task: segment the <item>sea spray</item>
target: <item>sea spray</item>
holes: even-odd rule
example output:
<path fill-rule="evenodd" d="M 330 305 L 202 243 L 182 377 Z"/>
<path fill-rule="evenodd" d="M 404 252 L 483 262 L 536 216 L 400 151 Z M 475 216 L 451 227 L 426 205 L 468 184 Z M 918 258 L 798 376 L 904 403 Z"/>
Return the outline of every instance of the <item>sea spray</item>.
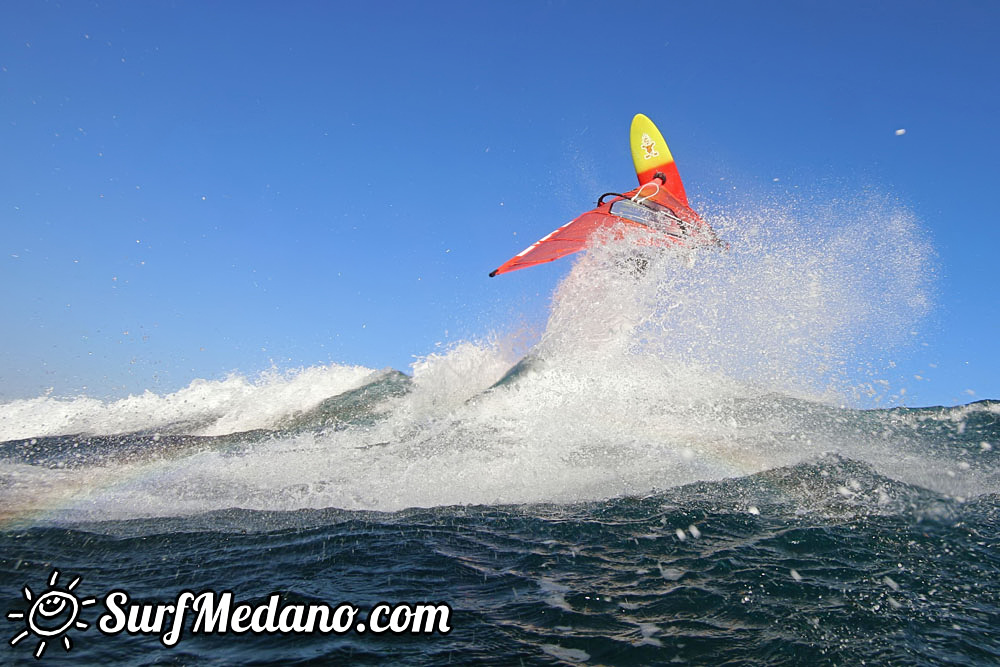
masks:
<path fill-rule="evenodd" d="M 803 210 L 790 207 L 718 212 L 710 218 L 731 247 L 724 251 L 644 251 L 652 260 L 644 273 L 621 272 L 622 255 L 632 250 L 625 244 L 600 245 L 579 261 L 557 290 L 540 355 L 552 358 L 588 356 L 611 367 L 621 354 L 645 354 L 665 360 L 672 367 L 715 373 L 761 391 L 836 401 L 856 399 L 869 386 L 872 374 L 886 369 L 885 353 L 912 342 L 910 332 L 929 312 L 933 290 L 932 252 L 912 213 L 889 201 L 872 197 L 846 205 Z"/>
<path fill-rule="evenodd" d="M 931 299 L 930 252 L 912 215 L 881 199 L 832 209 L 758 208 L 749 213 L 721 212 L 711 216 L 731 248 L 696 253 L 640 249 L 651 261 L 645 268 L 631 261 L 637 246 L 626 242 L 601 245 L 579 256 L 553 296 L 550 316 L 537 344 L 519 364 L 504 336 L 464 342 L 417 359 L 411 381 L 392 379 L 393 391 L 383 390 L 388 377 L 368 369 L 335 367 L 317 373 L 336 380 L 298 395 L 295 385 L 314 368 L 288 379 L 240 385 L 240 400 L 225 402 L 189 432 L 217 438 L 195 443 L 129 439 L 130 452 L 148 444 L 150 454 L 64 471 L 15 457 L 32 445 L 16 446 L 1 473 L 16 481 L 18 508 L 40 507 L 107 517 L 165 516 L 236 507 L 270 510 L 325 508 L 392 510 L 413 506 L 584 501 L 645 494 L 694 482 L 736 477 L 811 460 L 830 452 L 871 464 L 884 475 L 966 497 L 994 488 L 995 479 L 979 465 L 957 466 L 966 441 L 953 432 L 932 446 L 897 422 L 894 412 L 866 412 L 839 408 L 857 386 L 857 368 L 877 368 L 885 344 L 907 343 L 912 324 L 926 313 Z M 130 421 L 146 431 L 201 417 L 172 395 L 151 413 L 153 425 Z M 210 396 L 232 394 L 229 381 L 192 385 Z M 99 432 L 111 423 L 101 412 L 79 432 Z M 55 444 L 61 447 L 93 447 L 84 439 Z M 309 408 L 322 400 L 325 409 L 313 419 Z"/>

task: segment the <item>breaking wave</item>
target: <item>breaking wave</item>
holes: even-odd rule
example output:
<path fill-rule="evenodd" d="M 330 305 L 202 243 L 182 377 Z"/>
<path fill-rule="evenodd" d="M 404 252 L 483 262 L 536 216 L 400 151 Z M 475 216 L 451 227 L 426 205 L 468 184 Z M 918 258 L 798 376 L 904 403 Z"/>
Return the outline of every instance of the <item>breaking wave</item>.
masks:
<path fill-rule="evenodd" d="M 234 507 L 270 510 L 320 508 L 394 510 L 414 506 L 587 501 L 659 491 L 695 482 L 744 476 L 819 459 L 830 453 L 869 465 L 884 476 L 962 498 L 1000 490 L 996 463 L 997 403 L 985 402 L 960 408 L 860 410 L 841 406 L 867 401 L 891 405 L 899 399 L 883 374 L 891 347 L 908 344 L 911 329 L 929 312 L 932 301 L 932 253 L 912 214 L 884 200 L 870 199 L 840 207 L 717 212 L 708 217 L 732 246 L 728 252 L 658 252 L 643 271 L 631 259 L 635 245 L 606 243 L 579 257 L 553 296 L 549 320 L 529 354 L 519 360 L 509 335 L 497 331 L 484 341 L 465 341 L 416 361 L 411 374 L 335 365 L 217 381 L 199 380 L 171 395 L 144 394 L 117 401 L 44 397 L 1 405 L 0 493 L 11 517 L 41 511 L 53 516 L 118 518 L 181 515 Z M 833 486 L 857 493 L 845 478 Z"/>

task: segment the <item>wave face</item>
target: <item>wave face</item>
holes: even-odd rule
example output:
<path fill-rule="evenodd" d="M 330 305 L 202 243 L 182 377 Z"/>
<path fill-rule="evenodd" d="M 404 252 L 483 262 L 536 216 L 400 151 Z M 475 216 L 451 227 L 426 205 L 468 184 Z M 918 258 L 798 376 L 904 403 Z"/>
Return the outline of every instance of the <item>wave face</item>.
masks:
<path fill-rule="evenodd" d="M 367 610 L 379 602 L 426 601 L 450 603 L 452 632 L 446 636 L 377 638 L 369 635 L 215 636 L 187 634 L 176 649 L 164 649 L 156 636 L 101 637 L 94 631 L 74 632 L 72 656 L 87 663 L 169 661 L 274 664 L 294 662 L 444 664 L 670 664 L 994 664 L 1000 657 L 997 535 L 1000 530 L 1000 495 L 961 502 L 879 475 L 864 464 L 829 455 L 816 461 L 718 482 L 702 482 L 652 494 L 581 503 L 435 507 L 386 513 L 326 509 L 283 512 L 230 509 L 182 517 L 68 522 L 0 530 L 0 588 L 11 610 L 23 607 L 22 588 L 39 589 L 55 565 L 68 577 L 81 577 L 80 594 L 97 596 L 121 588 L 147 601 L 172 602 L 180 590 L 233 590 L 238 601 L 258 607 L 278 592 L 283 604 L 350 602 Z M 9 662 L 33 663 L 34 641 L 7 648 Z M 99 607 L 91 607 L 83 618 L 94 624 Z M 63 653 L 55 644 L 45 656 Z"/>

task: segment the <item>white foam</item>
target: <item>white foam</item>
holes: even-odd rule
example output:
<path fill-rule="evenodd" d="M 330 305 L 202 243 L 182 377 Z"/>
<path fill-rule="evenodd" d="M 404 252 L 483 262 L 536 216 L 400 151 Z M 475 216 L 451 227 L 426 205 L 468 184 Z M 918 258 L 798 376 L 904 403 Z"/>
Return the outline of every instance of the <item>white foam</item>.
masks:
<path fill-rule="evenodd" d="M 308 410 L 323 400 L 363 384 L 376 372 L 363 367 L 332 364 L 281 373 L 274 371 L 266 372 L 252 380 L 235 373 L 222 380 L 195 380 L 185 388 L 171 394 L 157 394 L 150 391 L 116 400 L 104 401 L 88 397 L 60 398 L 46 396 L 0 404 L 0 441 L 32 437 L 68 434 L 112 434 L 163 429 L 198 435 L 218 435 L 268 427 L 278 419 Z"/>
<path fill-rule="evenodd" d="M 553 644 L 543 644 L 539 647 L 547 654 L 559 660 L 571 663 L 580 663 L 587 662 L 591 657 L 587 652 L 580 649 L 568 648 Z"/>

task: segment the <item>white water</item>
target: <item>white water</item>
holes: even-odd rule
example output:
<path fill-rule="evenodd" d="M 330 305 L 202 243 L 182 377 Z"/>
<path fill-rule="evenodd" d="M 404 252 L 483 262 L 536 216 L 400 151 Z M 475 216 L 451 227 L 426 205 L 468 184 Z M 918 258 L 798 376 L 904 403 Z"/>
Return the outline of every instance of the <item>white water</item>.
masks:
<path fill-rule="evenodd" d="M 278 420 L 312 408 L 326 398 L 360 386 L 375 375 L 375 371 L 363 367 L 331 365 L 284 373 L 272 372 L 262 373 L 255 381 L 234 373 L 223 380 L 196 379 L 187 387 L 171 394 L 159 395 L 149 391 L 118 400 L 104 401 L 87 397 L 59 398 L 46 396 L 0 404 L 0 441 L 65 434 L 113 434 L 143 431 L 176 432 L 195 435 L 218 435 L 268 427 Z"/>
<path fill-rule="evenodd" d="M 638 279 L 615 267 L 633 245 L 608 245 L 581 256 L 555 293 L 551 313 L 528 370 L 515 380 L 486 392 L 517 360 L 501 335 L 487 343 L 465 342 L 413 364 L 413 391 L 384 405 L 387 416 L 373 425 L 314 432 L 138 462 L 64 471 L 0 463 L 8 500 L 15 509 L 69 509 L 107 518 L 180 514 L 226 508 L 285 509 L 330 507 L 391 510 L 411 506 L 475 503 L 569 502 L 643 493 L 696 481 L 736 476 L 796 463 L 831 450 L 872 464 L 885 475 L 966 496 L 991 488 L 996 476 L 921 442 L 905 442 L 856 425 L 857 413 L 826 406 L 876 392 L 891 398 L 891 389 L 879 383 L 883 352 L 907 339 L 910 328 L 930 308 L 930 251 L 911 215 L 884 202 L 868 200 L 838 210 L 798 212 L 775 210 L 713 216 L 732 251 L 666 255 Z M 262 428 L 376 377 L 369 369 L 330 366 L 250 381 L 236 376 L 220 382 L 199 381 L 167 397 L 148 394 L 111 403 L 43 398 L 0 406 L 0 425 L 7 438 L 71 432 L 111 433 L 197 422 L 194 433 L 208 435 Z"/>

